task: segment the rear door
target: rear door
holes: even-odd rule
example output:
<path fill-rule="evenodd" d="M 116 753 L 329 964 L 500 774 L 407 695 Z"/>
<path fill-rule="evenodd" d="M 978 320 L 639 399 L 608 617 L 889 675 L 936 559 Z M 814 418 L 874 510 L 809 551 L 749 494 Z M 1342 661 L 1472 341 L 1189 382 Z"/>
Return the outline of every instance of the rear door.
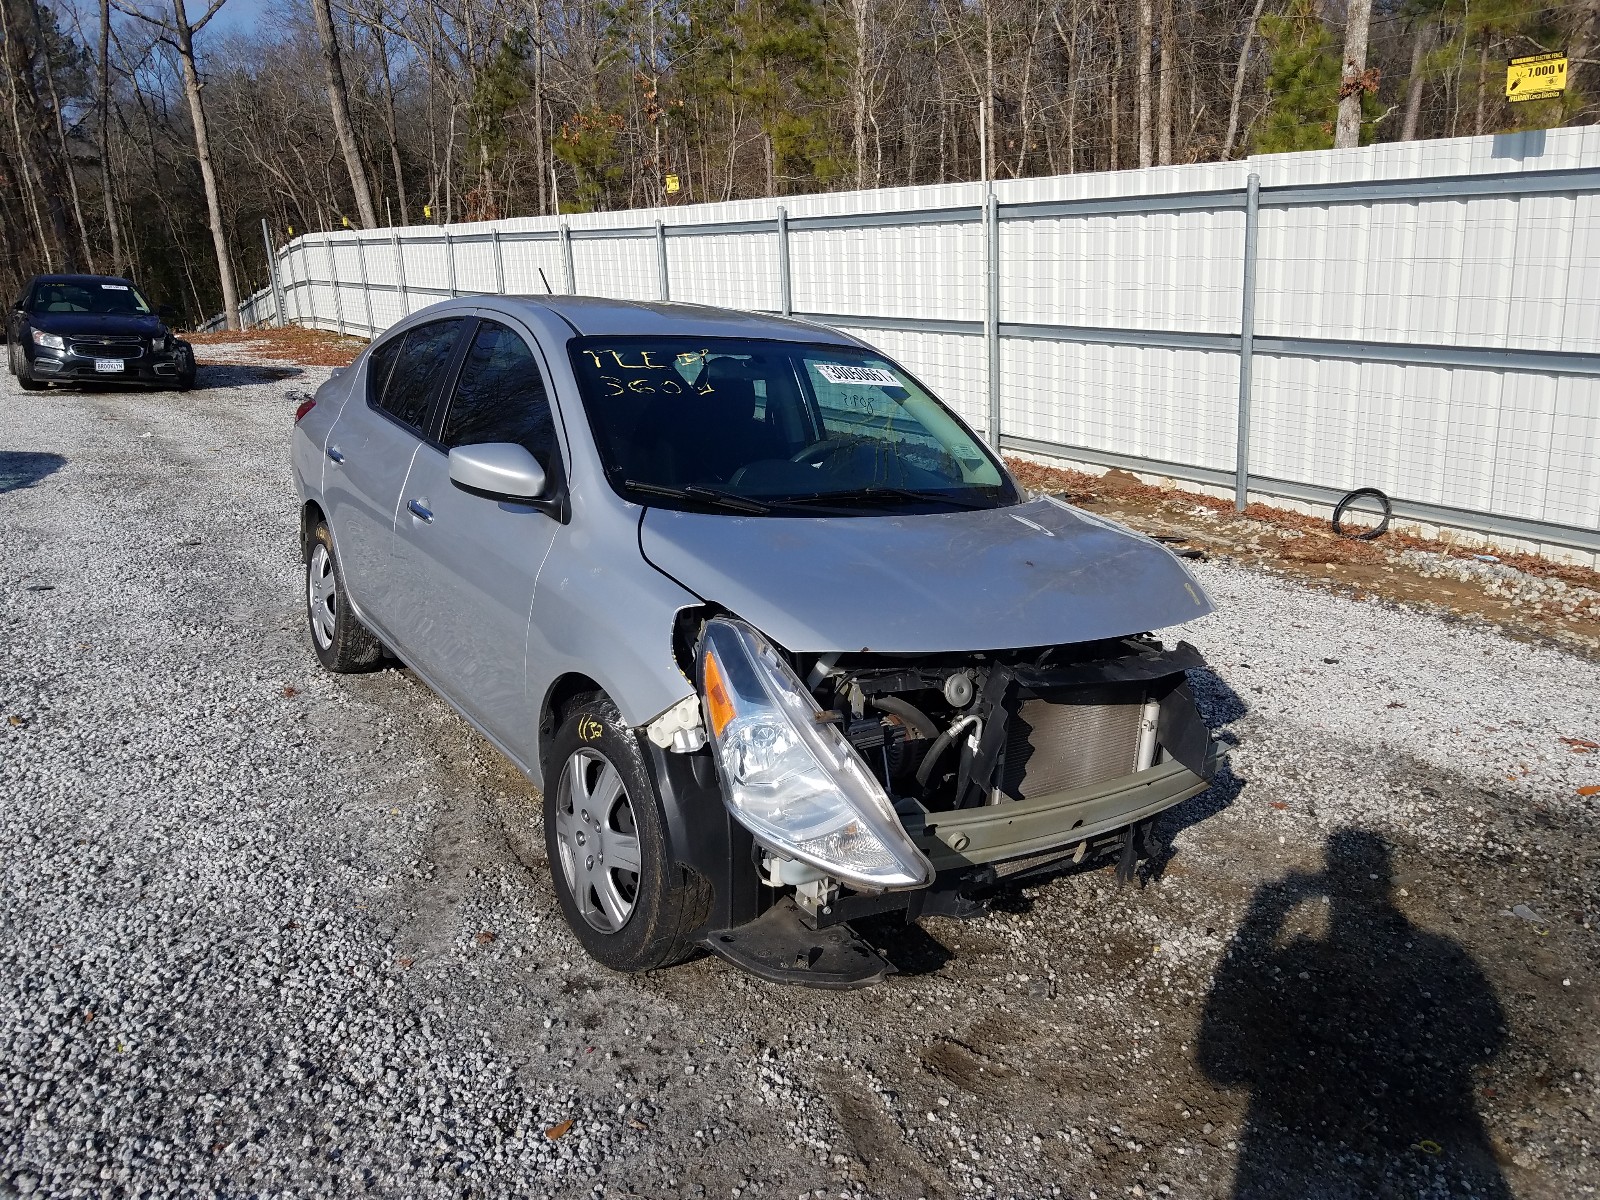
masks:
<path fill-rule="evenodd" d="M 526 694 L 526 646 L 534 583 L 560 523 L 538 507 L 484 498 L 456 488 L 448 478 L 448 450 L 458 446 L 509 442 L 524 445 L 545 470 L 548 496 L 562 485 L 563 463 L 544 365 L 529 336 L 502 318 L 480 320 L 464 355 L 433 440 L 416 453 L 403 489 L 396 532 L 395 586 L 407 596 L 402 637 L 413 646 L 412 664 L 518 758 L 533 763 L 538 706 Z"/>
<path fill-rule="evenodd" d="M 395 615 L 410 601 L 395 589 L 391 558 L 396 514 L 406 474 L 432 419 L 435 401 L 455 357 L 465 318 L 455 317 L 416 326 L 378 345 L 367 356 L 366 404 L 351 398 L 343 407 L 327 441 L 324 492 L 346 588 L 364 619 L 408 658 L 412 648 L 396 635 Z"/>

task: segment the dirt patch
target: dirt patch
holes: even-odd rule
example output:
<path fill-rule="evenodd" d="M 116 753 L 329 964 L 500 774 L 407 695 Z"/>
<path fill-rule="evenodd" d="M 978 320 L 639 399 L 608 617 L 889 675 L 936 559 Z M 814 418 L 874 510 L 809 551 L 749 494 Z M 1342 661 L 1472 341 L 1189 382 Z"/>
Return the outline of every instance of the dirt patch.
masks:
<path fill-rule="evenodd" d="M 1444 614 L 1488 621 L 1513 637 L 1558 644 L 1600 658 L 1600 571 L 1525 554 L 1507 552 L 1490 555 L 1442 541 L 1394 531 L 1370 541 L 1334 535 L 1327 519 L 1255 503 L 1239 514 L 1228 500 L 1147 484 L 1129 473 L 1115 469 L 1100 476 L 1009 457 L 1008 464 L 1026 488 L 1051 494 L 1170 543 L 1181 553 L 1236 561 L 1281 575 L 1317 581 L 1358 599 L 1372 598 L 1427 607 Z"/>
<path fill-rule="evenodd" d="M 198 348 L 206 348 L 212 352 L 196 356 L 201 366 L 219 362 L 286 362 L 309 366 L 348 366 L 368 343 L 366 338 L 343 336 L 326 331 L 289 326 L 282 328 L 265 328 L 240 331 L 224 330 L 186 335 L 186 339 Z"/>

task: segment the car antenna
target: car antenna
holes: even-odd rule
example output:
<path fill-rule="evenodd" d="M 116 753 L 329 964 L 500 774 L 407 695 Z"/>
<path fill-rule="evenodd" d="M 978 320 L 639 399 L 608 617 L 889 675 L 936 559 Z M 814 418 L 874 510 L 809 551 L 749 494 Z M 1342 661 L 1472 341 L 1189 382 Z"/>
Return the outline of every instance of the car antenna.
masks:
<path fill-rule="evenodd" d="M 547 293 L 553 295 L 553 290 L 550 285 L 542 267 L 538 268 L 541 279 L 546 287 Z"/>

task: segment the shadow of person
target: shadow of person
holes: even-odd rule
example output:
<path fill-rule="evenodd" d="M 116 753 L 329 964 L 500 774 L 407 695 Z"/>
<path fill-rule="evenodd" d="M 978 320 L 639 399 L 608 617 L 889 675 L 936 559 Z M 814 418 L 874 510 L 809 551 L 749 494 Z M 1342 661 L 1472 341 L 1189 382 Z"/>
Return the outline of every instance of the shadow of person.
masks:
<path fill-rule="evenodd" d="M 1467 1194 L 1500 1199 L 1510 1195 L 1473 1102 L 1472 1067 L 1494 1057 L 1505 1038 L 1504 1015 L 1488 980 L 1460 944 L 1412 925 L 1393 903 L 1390 851 L 1378 834 L 1352 829 L 1329 837 L 1322 874 L 1295 872 L 1260 888 L 1216 973 L 1201 1023 L 1197 1054 L 1205 1075 L 1220 1086 L 1251 1088 L 1248 1114 L 1239 1144 L 1234 1196 L 1240 1200 L 1274 1197 L 1350 1197 Z"/>
<path fill-rule="evenodd" d="M 64 466 L 67 460 L 60 454 L 45 452 L 0 451 L 0 493 L 31 487 Z"/>

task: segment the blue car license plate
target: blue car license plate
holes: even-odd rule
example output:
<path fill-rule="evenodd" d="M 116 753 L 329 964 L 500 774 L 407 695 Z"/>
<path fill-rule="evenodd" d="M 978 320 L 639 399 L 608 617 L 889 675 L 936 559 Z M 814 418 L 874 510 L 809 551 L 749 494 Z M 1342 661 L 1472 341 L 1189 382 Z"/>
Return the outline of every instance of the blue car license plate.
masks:
<path fill-rule="evenodd" d="M 97 373 L 121 373 L 124 369 L 124 362 L 120 359 L 96 358 L 95 363 L 95 369 Z"/>

